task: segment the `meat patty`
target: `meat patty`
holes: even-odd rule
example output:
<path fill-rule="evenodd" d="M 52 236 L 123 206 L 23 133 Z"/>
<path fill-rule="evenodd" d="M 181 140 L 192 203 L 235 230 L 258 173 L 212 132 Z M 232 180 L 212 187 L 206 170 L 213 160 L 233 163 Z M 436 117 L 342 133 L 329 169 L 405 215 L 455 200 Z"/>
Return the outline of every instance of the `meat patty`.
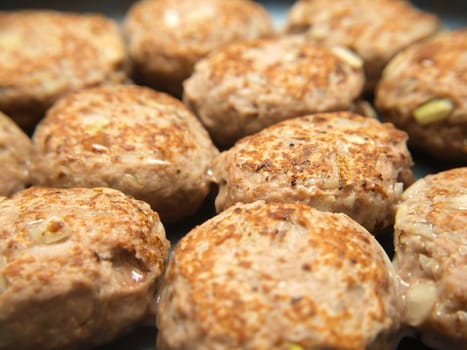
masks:
<path fill-rule="evenodd" d="M 364 81 L 360 58 L 341 47 L 330 49 L 316 46 L 307 42 L 300 35 L 277 39 L 266 39 L 234 44 L 216 52 L 197 64 L 194 73 L 184 84 L 184 101 L 198 116 L 210 133 L 214 141 L 221 146 L 230 146 L 241 137 L 254 133 L 281 120 L 316 112 L 346 110 L 353 108 L 354 102 L 359 98 Z"/>
<path fill-rule="evenodd" d="M 214 162 L 213 169 L 216 180 L 220 187 L 215 204 L 219 212 L 238 202 L 251 202 L 259 199 L 290 202 L 299 201 L 322 210 L 345 213 L 367 228 L 372 234 L 393 223 L 395 205 L 400 199 L 404 187 L 413 181 L 411 157 L 406 145 L 407 135 L 388 124 L 383 124 L 374 119 L 365 118 L 349 112 L 336 112 L 311 115 L 284 121 L 255 134 L 238 141 L 234 147 L 220 154 Z"/>
<path fill-rule="evenodd" d="M 404 192 L 403 201 L 398 208 L 395 221 L 395 257 L 394 261 L 401 284 L 401 291 L 404 301 L 403 321 L 407 324 L 414 327 L 421 332 L 423 341 L 433 347 L 443 349 L 464 349 L 467 339 L 467 168 L 463 166 L 421 178 Z"/>
<path fill-rule="evenodd" d="M 442 159 L 458 160 L 465 164 L 467 160 L 467 29 L 460 29 L 455 31 L 444 32 L 408 48 L 396 56 L 388 65 L 378 86 L 376 93 L 376 106 L 383 118 L 394 123 L 398 127 L 408 132 L 410 144 L 437 158 Z"/>
<path fill-rule="evenodd" d="M 286 29 L 287 33 L 306 33 L 309 40 L 327 45 L 343 45 L 353 50 L 363 58 L 366 77 L 366 91 L 371 92 L 374 88 L 385 65 L 397 52 L 415 42 L 436 33 L 440 26 L 440 21 L 433 15 L 415 8 L 408 1 L 394 0 L 332 0 L 299 0 L 290 9 L 287 20 Z"/>
<path fill-rule="evenodd" d="M 31 163 L 34 153 L 31 141 L 27 135 L 7 116 L 0 112 L 0 162 L 1 166 L 0 177 L 0 196 L 9 196 L 23 189 L 32 181 L 31 176 Z"/>
<path fill-rule="evenodd" d="M 124 33 L 126 37 L 135 75 L 136 80 L 160 90 L 169 92 L 178 96 L 182 96 L 182 81 L 190 76 L 197 61 L 212 51 L 233 42 L 247 40 L 252 40 L 272 34 L 273 30 L 272 20 L 266 10 L 254 1 L 246 0 L 199 0 L 195 3 L 190 0 L 158 0 L 156 1 L 140 1 L 134 4 L 127 13 L 124 23 Z"/>
<path fill-rule="evenodd" d="M 346 215 L 319 211 L 299 203 L 268 203 L 258 201 L 253 203 L 236 205 L 192 230 L 176 246 L 166 271 L 157 312 L 158 337 L 156 346 L 160 350 L 211 350 L 244 349 L 267 350 L 344 349 L 348 350 L 375 349 L 390 349 L 399 321 L 398 291 L 393 269 L 384 251 L 369 233 Z"/>
<path fill-rule="evenodd" d="M 157 213 L 152 211 L 148 205 L 125 195 L 118 191 L 104 188 L 84 189 L 57 189 L 33 187 L 0 202 L 0 349 L 80 349 L 108 341 L 155 312 L 155 297 L 158 287 L 158 278 L 162 272 L 167 258 L 170 244 L 165 237 L 165 232 Z"/>
<path fill-rule="evenodd" d="M 36 129 L 33 140 L 38 152 L 38 161 L 36 165 L 37 184 L 58 187 L 110 187 L 115 188 L 149 203 L 161 216 L 163 220 L 176 221 L 194 213 L 203 202 L 210 189 L 210 178 L 209 171 L 212 160 L 219 153 L 212 143 L 206 131 L 192 113 L 179 101 L 163 93 L 156 92 L 150 89 L 133 85 L 110 85 L 85 90 L 66 96 L 51 108 Z"/>
<path fill-rule="evenodd" d="M 108 18 L 95 14 L 78 14 L 39 10 L 27 10 L 23 11 L 0 12 L 0 109 L 11 117 L 21 126 L 30 132 L 46 111 L 61 95 L 86 87 L 105 83 L 120 82 L 127 79 L 127 63 L 125 49 L 116 23 Z"/>

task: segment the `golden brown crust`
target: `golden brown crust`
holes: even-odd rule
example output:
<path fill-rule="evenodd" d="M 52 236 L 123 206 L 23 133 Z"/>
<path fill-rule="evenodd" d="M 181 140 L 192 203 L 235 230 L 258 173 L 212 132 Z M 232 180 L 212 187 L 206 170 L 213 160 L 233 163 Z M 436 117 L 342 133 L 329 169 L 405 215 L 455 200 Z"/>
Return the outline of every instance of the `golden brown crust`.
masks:
<path fill-rule="evenodd" d="M 392 0 L 377 0 L 373 1 L 359 0 L 335 0 L 331 3 L 326 0 L 299 0 L 291 9 L 288 16 L 287 31 L 291 33 L 306 32 L 309 39 L 328 45 L 344 45 L 354 50 L 365 60 L 365 71 L 367 79 L 366 90 L 370 91 L 375 87 L 384 66 L 394 54 L 412 43 L 434 34 L 440 28 L 440 21 L 433 15 L 416 9 L 408 1 Z"/>
<path fill-rule="evenodd" d="M 236 41 L 250 40 L 269 35 L 273 32 L 272 20 L 266 10 L 256 3 L 249 0 L 198 0 L 195 5 L 190 0 L 157 0 L 153 1 L 140 1 L 133 5 L 126 16 L 124 27 L 130 53 L 134 66 L 137 80 L 163 91 L 167 91 L 181 96 L 182 90 L 182 81 L 190 76 L 194 65 L 197 61 L 215 49 Z"/>
<path fill-rule="evenodd" d="M 274 201 L 300 201 L 323 210 L 345 212 L 368 229 L 374 233 L 392 223 L 395 205 L 401 197 L 403 186 L 412 183 L 412 161 L 406 146 L 407 135 L 388 124 L 381 124 L 377 120 L 365 118 L 349 112 L 338 112 L 311 115 L 284 121 L 238 141 L 231 149 L 222 153 L 214 162 L 213 171 L 220 188 L 216 201 L 216 207 L 219 212 L 238 202 L 249 202 L 259 199 Z"/>
<path fill-rule="evenodd" d="M 409 142 L 414 146 L 440 159 L 455 159 L 467 162 L 467 54 L 467 29 L 460 29 L 455 31 L 444 32 L 411 47 L 403 51 L 390 62 L 385 70 L 376 92 L 376 106 L 384 119 L 392 122 L 398 127 L 407 131 L 410 137 Z M 427 102 L 441 98 L 447 99 L 453 103 L 452 111 L 444 119 L 431 123 L 422 125 L 415 120 L 413 113 L 417 108 Z"/>
<path fill-rule="evenodd" d="M 198 349 L 291 349 L 294 343 L 304 349 L 322 348 L 343 349 L 387 348 L 387 340 L 398 324 L 397 293 L 390 265 L 384 252 L 367 231 L 344 215 L 322 212 L 298 203 L 267 203 L 260 201 L 248 204 L 238 204 L 194 229 L 183 238 L 176 247 L 166 272 L 158 312 L 158 346 L 161 350 Z M 378 336 L 386 340 L 376 345 Z"/>
<path fill-rule="evenodd" d="M 71 91 L 104 83 L 119 82 L 127 80 L 127 65 L 125 49 L 116 22 L 97 14 L 78 14 L 39 10 L 27 10 L 12 12 L 0 12 L 0 108 L 17 121 L 21 126 L 31 128 L 40 119 L 47 108 L 59 97 Z"/>
<path fill-rule="evenodd" d="M 180 101 L 163 93 L 156 92 L 150 89 L 134 85 L 110 85 L 85 90 L 65 97 L 50 109 L 45 119 L 39 124 L 33 137 L 34 142 L 38 150 L 40 158 L 37 164 L 38 182 L 49 186 L 68 187 L 82 186 L 87 187 L 105 186 L 119 189 L 140 199 L 147 201 L 164 219 L 177 220 L 193 213 L 199 207 L 209 191 L 209 177 L 207 173 L 213 159 L 218 153 L 207 133 L 196 118 L 190 113 Z"/>
<path fill-rule="evenodd" d="M 164 269 L 170 243 L 166 240 L 164 230 L 157 213 L 152 211 L 147 204 L 129 197 L 118 191 L 104 188 L 86 189 L 56 189 L 33 187 L 0 202 L 0 348 L 31 349 L 81 348 L 111 340 L 128 327 L 142 320 L 153 312 L 154 295 L 158 285 L 157 279 Z"/>

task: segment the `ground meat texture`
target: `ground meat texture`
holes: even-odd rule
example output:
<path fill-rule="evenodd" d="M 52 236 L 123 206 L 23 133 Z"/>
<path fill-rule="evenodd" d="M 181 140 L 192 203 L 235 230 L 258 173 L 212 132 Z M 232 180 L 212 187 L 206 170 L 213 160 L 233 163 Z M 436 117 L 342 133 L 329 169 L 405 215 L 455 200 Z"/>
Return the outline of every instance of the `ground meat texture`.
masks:
<path fill-rule="evenodd" d="M 248 204 L 238 204 L 192 230 L 177 244 L 165 274 L 164 286 L 161 291 L 157 320 L 158 330 L 157 348 L 161 350 L 178 350 L 185 349 L 202 350 L 253 349 L 257 350 L 334 349 L 358 350 L 369 349 L 391 349 L 394 333 L 398 326 L 399 305 L 393 268 L 383 250 L 369 233 L 346 215 L 319 211 L 299 203 L 269 203 L 259 201 Z"/>
<path fill-rule="evenodd" d="M 421 332 L 421 339 L 430 346 L 442 349 L 464 349 L 467 339 L 467 172 L 467 168 L 463 167 L 445 171 L 420 179 L 405 191 L 397 211 L 395 223 L 395 264 L 401 287 L 401 291 L 404 302 L 403 321 Z"/>
<path fill-rule="evenodd" d="M 158 280 L 164 268 L 170 244 L 165 237 L 165 232 L 157 213 L 152 211 L 148 205 L 113 189 L 95 188 L 58 189 L 33 187 L 0 202 L 0 349 L 82 349 L 109 341 L 147 317 L 153 317 Z"/>
<path fill-rule="evenodd" d="M 111 85 L 84 90 L 67 96 L 52 107 L 36 129 L 33 139 L 39 158 L 36 164 L 37 184 L 58 187 L 94 187 L 101 186 L 115 188 L 149 203 L 161 216 L 163 220 L 177 221 L 194 213 L 202 204 L 210 189 L 210 170 L 211 162 L 218 153 L 205 130 L 193 114 L 179 101 L 168 95 L 135 85 Z"/>
<path fill-rule="evenodd" d="M 192 76 L 184 82 L 184 102 L 195 112 L 207 129 L 215 142 L 222 147 L 228 147 L 241 137 L 251 134 L 277 122 L 294 117 L 316 112 L 344 110 L 352 109 L 362 90 L 364 79 L 360 58 L 341 47 L 331 49 L 313 45 L 300 36 L 292 36 L 287 38 L 266 39 L 235 44 L 218 51 L 198 63 Z"/>
<path fill-rule="evenodd" d="M 0 112 L 0 163 L 2 168 L 0 172 L 0 196 L 9 196 L 25 188 L 32 181 L 31 174 L 31 162 L 34 156 L 33 146 L 28 136 L 24 134 L 20 128 L 7 116 Z"/>
<path fill-rule="evenodd" d="M 106 83 L 121 82 L 127 80 L 128 63 L 123 42 L 116 23 L 110 19 L 96 14 L 79 14 L 40 10 L 24 10 L 26 11 L 0 12 L 0 109 L 12 118 L 27 131 L 31 131 L 47 110 L 60 96 L 82 88 Z"/>
<path fill-rule="evenodd" d="M 221 211 L 238 202 L 250 202 L 260 199 L 271 201 L 302 202 L 322 210 L 345 213 L 367 228 L 371 232 L 375 233 L 393 223 L 395 205 L 400 199 L 404 186 L 409 185 L 413 180 L 411 157 L 406 145 L 407 135 L 392 126 L 348 112 L 314 114 L 284 121 L 240 140 L 230 149 L 222 153 L 214 160 L 213 170 L 216 180 L 220 187 L 216 200 L 216 209 Z"/>

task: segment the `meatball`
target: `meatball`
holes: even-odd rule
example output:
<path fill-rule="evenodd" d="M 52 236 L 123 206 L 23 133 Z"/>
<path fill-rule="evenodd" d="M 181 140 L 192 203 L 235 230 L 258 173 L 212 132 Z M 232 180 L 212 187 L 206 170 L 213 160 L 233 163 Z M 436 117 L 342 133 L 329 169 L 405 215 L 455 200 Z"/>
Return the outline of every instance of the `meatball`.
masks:
<path fill-rule="evenodd" d="M 203 202 L 210 189 L 210 165 L 218 151 L 212 143 L 206 131 L 195 117 L 182 103 L 168 95 L 134 85 L 108 85 L 85 90 L 65 96 L 53 106 L 38 126 L 33 136 L 34 144 L 38 152 L 38 160 L 35 167 L 37 176 L 36 183 L 56 187 L 110 187 L 115 188 L 149 203 L 161 216 L 163 220 L 175 221 L 193 214 Z"/>
<path fill-rule="evenodd" d="M 236 205 L 192 230 L 176 246 L 165 274 L 157 315 L 158 334 L 157 345 L 158 350 L 209 350 L 246 349 L 265 350 L 344 349 L 348 350 L 375 349 L 390 349 L 399 323 L 398 291 L 393 269 L 384 251 L 367 231 L 344 214 L 323 212 L 299 203 L 268 203 L 258 201 L 253 203 Z"/>
<path fill-rule="evenodd" d="M 2 167 L 0 174 L 0 196 L 9 196 L 25 188 L 32 181 L 31 174 L 31 162 L 34 156 L 33 146 L 28 136 L 7 116 L 0 112 L 0 163 Z"/>
<path fill-rule="evenodd" d="M 300 35 L 277 39 L 261 39 L 256 41 L 233 44 L 211 55 L 197 64 L 193 75 L 185 82 L 184 101 L 198 116 L 210 133 L 214 141 L 221 146 L 229 146 L 242 137 L 258 131 L 281 120 L 316 112 L 346 110 L 353 108 L 355 100 L 360 96 L 364 81 L 360 58 L 341 47 L 331 49 L 319 47 L 307 42 Z"/>
<path fill-rule="evenodd" d="M 0 12 L 0 110 L 7 114 L 26 130 L 31 131 L 47 110 L 60 96 L 85 87 L 106 83 L 126 81 L 128 67 L 124 45 L 117 26 L 112 20 L 97 14 L 78 14 L 39 10 L 24 10 L 26 11 Z"/>
<path fill-rule="evenodd" d="M 104 188 L 87 189 L 83 188 L 59 189 L 32 187 L 0 202 L 0 332 L 0 349 L 80 349 L 108 341 L 149 316 L 154 317 L 158 278 L 162 273 L 168 254 L 169 244 L 157 213 L 152 211 L 146 203 L 135 200 L 118 191 Z"/>
<path fill-rule="evenodd" d="M 131 7 L 124 21 L 124 32 L 133 66 L 136 80 L 160 90 L 169 92 L 177 96 L 182 96 L 182 82 L 192 74 L 194 63 L 212 51 L 233 42 L 247 40 L 251 40 L 270 35 L 273 31 L 272 21 L 266 10 L 258 4 L 249 0 L 199 0 L 195 3 L 190 0 L 157 0 L 152 1 L 139 1 Z"/>
<path fill-rule="evenodd" d="M 395 257 L 394 261 L 398 276 L 401 281 L 401 293 L 404 300 L 403 319 L 404 323 L 414 327 L 421 332 L 421 340 L 433 347 L 443 349 L 463 349 L 467 341 L 467 177 L 467 167 L 446 170 L 420 179 L 406 190 L 402 196 L 403 201 L 398 208 L 395 221 Z"/>
<path fill-rule="evenodd" d="M 374 233 L 393 223 L 395 204 L 399 201 L 405 185 L 412 183 L 413 179 L 411 157 L 406 145 L 407 135 L 389 124 L 383 124 L 374 119 L 367 118 L 348 112 L 336 112 L 311 115 L 284 121 L 238 141 L 235 146 L 219 155 L 214 162 L 213 169 L 216 180 L 220 187 L 215 203 L 219 212 L 238 202 L 251 202 L 259 199 L 290 202 L 299 201 L 322 210 L 345 213 Z"/>
<path fill-rule="evenodd" d="M 366 77 L 366 92 L 372 92 L 381 74 L 382 69 L 392 56 L 402 49 L 417 41 L 434 34 L 440 28 L 440 21 L 433 15 L 414 8 L 408 1 L 394 0 L 332 0 L 301 0 L 296 2 L 289 12 L 286 27 L 286 33 L 300 33 L 305 32 L 309 40 L 326 45 L 343 45 L 353 50 L 363 58 Z"/>
<path fill-rule="evenodd" d="M 396 56 L 388 65 L 378 86 L 376 93 L 376 106 L 383 118 L 394 123 L 398 127 L 408 132 L 410 145 L 421 150 L 439 159 L 446 159 L 460 161 L 465 164 L 467 159 L 467 28 L 454 31 L 444 32 L 408 48 Z"/>

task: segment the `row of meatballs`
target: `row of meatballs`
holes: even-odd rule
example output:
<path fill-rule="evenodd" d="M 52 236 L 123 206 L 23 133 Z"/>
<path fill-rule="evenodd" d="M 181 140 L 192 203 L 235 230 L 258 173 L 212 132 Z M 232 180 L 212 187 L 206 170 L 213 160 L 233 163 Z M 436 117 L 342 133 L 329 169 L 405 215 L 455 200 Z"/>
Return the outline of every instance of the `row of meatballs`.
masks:
<path fill-rule="evenodd" d="M 127 328 L 157 310 L 159 335 L 158 349 L 311 349 L 319 345 L 337 349 L 379 349 L 397 344 L 400 330 L 409 325 L 424 331 L 426 343 L 445 349 L 461 349 L 466 335 L 465 287 L 467 168 L 459 168 L 413 183 L 412 160 L 406 145 L 407 135 L 390 124 L 348 112 L 319 113 L 281 121 L 239 141 L 230 149 L 219 153 L 198 120 L 179 101 L 167 95 L 134 85 L 115 85 L 80 91 L 57 102 L 35 131 L 35 143 L 51 154 L 31 158 L 30 173 L 41 179 L 48 177 L 51 187 L 32 187 L 0 202 L 1 237 L 0 320 L 0 348 L 51 348 L 92 346 L 112 339 Z M 151 204 L 166 221 L 177 221 L 199 207 L 207 194 L 212 180 L 220 185 L 215 202 L 218 215 L 187 234 L 176 247 L 161 283 L 169 245 L 158 214 L 146 203 L 126 196 L 122 192 L 93 186 L 113 186 Z M 376 235 L 395 221 L 396 272 L 370 232 Z M 11 143 L 29 139 L 6 116 L 1 123 L 10 129 Z M 105 108 L 89 111 L 102 103 Z M 115 118 L 117 110 L 123 117 Z"/>
<path fill-rule="evenodd" d="M 322 211 L 299 202 L 268 202 L 260 200 L 249 203 L 237 203 L 188 232 L 177 244 L 168 262 L 170 243 L 157 213 L 146 203 L 109 188 L 77 188 L 65 189 L 32 187 L 0 201 L 0 349 L 81 349 L 110 341 L 149 317 L 158 326 L 157 345 L 158 350 L 255 349 L 301 350 L 322 349 L 394 349 L 402 336 L 417 333 L 425 343 L 440 349 L 463 349 L 467 339 L 466 280 L 467 168 L 455 168 L 418 180 L 404 192 L 396 214 L 394 230 L 395 256 L 393 264 L 372 234 L 346 214 Z"/>
<path fill-rule="evenodd" d="M 99 16 L 37 11 L 0 13 L 0 108 L 26 130 L 34 130 L 32 142 L 9 118 L 0 114 L 1 195 L 13 196 L 0 202 L 0 349 L 79 348 L 109 341 L 145 318 L 157 314 L 158 349 L 388 349 L 396 345 L 403 332 L 416 328 L 427 344 L 444 349 L 461 349 L 467 337 L 466 287 L 467 168 L 457 168 L 413 183 L 412 161 L 406 142 L 438 157 L 466 161 L 466 30 L 436 34 L 440 21 L 402 1 L 298 1 L 290 11 L 285 35 L 274 33 L 268 13 L 250 1 L 149 1 L 139 2 L 131 8 L 124 22 L 124 41 L 113 21 Z M 177 245 L 165 270 L 170 245 L 161 222 L 177 222 L 195 213 L 215 183 L 219 187 L 215 202 L 218 215 L 192 230 Z M 393 266 L 373 236 L 394 223 L 396 255 Z M 408 132 L 355 113 L 373 115 L 371 105 L 361 99 L 362 93 L 375 92 L 375 104 L 382 117 Z M 169 95 L 129 83 L 130 76 L 138 82 L 183 98 L 183 103 Z"/>
<path fill-rule="evenodd" d="M 467 148 L 465 140 L 466 86 L 465 30 L 437 34 L 441 23 L 435 16 L 414 8 L 408 2 L 396 0 L 360 1 L 335 0 L 330 4 L 326 1 L 299 1 L 290 9 L 284 30 L 275 31 L 269 14 L 259 4 L 244 0 L 223 1 L 217 0 L 189 1 L 156 0 L 138 2 L 128 10 L 121 29 L 111 20 L 99 15 L 62 13 L 49 11 L 0 12 L 0 110 L 11 117 L 28 132 L 32 131 L 47 109 L 62 96 L 83 88 L 103 84 L 128 82 L 131 77 L 135 82 L 181 97 L 202 122 L 217 145 L 223 148 L 230 147 L 238 139 L 284 119 L 317 112 L 351 110 L 368 115 L 374 114 L 370 104 L 361 97 L 374 95 L 376 107 L 381 116 L 409 133 L 411 145 L 438 158 L 466 161 Z"/>

